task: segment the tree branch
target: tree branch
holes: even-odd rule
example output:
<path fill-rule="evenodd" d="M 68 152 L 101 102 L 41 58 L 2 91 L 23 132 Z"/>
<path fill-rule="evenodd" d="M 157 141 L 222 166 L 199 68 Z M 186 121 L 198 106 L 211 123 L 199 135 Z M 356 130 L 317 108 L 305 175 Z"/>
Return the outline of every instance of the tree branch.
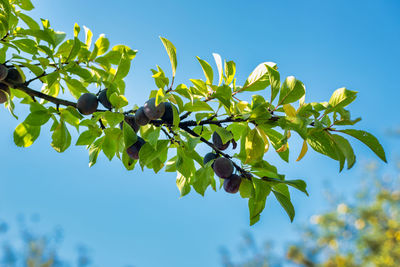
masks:
<path fill-rule="evenodd" d="M 53 103 L 57 105 L 70 106 L 77 108 L 77 104 L 74 102 L 54 97 L 51 96 L 38 91 L 34 90 L 30 88 L 24 84 L 18 84 L 11 86 L 15 89 L 21 90 L 31 96 L 34 96 L 48 101 Z"/>

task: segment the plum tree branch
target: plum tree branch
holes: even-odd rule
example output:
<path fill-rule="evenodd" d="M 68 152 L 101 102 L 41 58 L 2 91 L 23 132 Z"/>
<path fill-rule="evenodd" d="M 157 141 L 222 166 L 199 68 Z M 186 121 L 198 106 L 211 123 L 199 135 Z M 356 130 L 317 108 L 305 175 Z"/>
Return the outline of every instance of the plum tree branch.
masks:
<path fill-rule="evenodd" d="M 70 106 L 74 107 L 75 109 L 77 106 L 78 105 L 74 102 L 54 97 L 35 90 L 30 88 L 24 84 L 14 84 L 16 85 L 12 85 L 14 89 L 16 89 L 24 92 L 31 96 L 37 97 L 48 101 L 53 103 L 57 105 Z"/>
<path fill-rule="evenodd" d="M 25 84 L 7 84 L 12 87 L 14 87 L 13 88 L 24 92 L 30 96 L 33 97 L 37 97 L 48 101 L 53 103 L 57 105 L 70 106 L 76 108 L 77 108 L 77 103 L 70 101 L 54 97 L 41 92 L 30 88 L 24 83 Z M 102 110 L 98 109 L 97 111 L 99 112 L 103 112 L 106 110 Z"/>

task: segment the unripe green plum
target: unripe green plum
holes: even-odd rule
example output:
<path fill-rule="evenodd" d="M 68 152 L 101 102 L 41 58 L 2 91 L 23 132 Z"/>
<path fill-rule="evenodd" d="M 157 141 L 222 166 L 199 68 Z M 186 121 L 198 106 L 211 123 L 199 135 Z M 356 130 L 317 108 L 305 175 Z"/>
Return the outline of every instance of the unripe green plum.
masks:
<path fill-rule="evenodd" d="M 169 124 L 173 124 L 173 118 L 174 120 L 173 113 L 174 105 L 173 105 L 169 102 L 165 102 L 165 111 L 161 119 Z"/>
<path fill-rule="evenodd" d="M 223 150 L 227 149 L 230 143 L 230 141 L 226 142 L 228 143 L 223 144 L 222 140 L 218 133 L 216 132 L 214 132 L 212 136 L 213 143 L 219 150 Z"/>
<path fill-rule="evenodd" d="M 127 154 L 133 159 L 138 160 L 139 158 L 139 153 L 142 146 L 146 143 L 145 140 L 138 136 L 137 138 L 138 138 L 136 142 L 126 150 Z"/>
<path fill-rule="evenodd" d="M 98 101 L 106 108 L 110 110 L 112 109 L 112 105 L 109 100 L 107 96 L 107 89 L 103 89 L 105 90 L 102 90 L 98 96 Z"/>
<path fill-rule="evenodd" d="M 8 73 L 6 79 L 5 77 L 5 81 L 6 81 L 11 84 L 22 84 L 24 81 L 21 75 L 18 70 L 14 68 L 10 68 L 9 70 L 8 68 Z"/>
<path fill-rule="evenodd" d="M 224 157 L 220 157 L 215 160 L 213 165 L 213 169 L 215 173 L 218 177 L 226 179 L 227 178 L 228 178 L 232 175 L 234 168 L 232 161 Z"/>
<path fill-rule="evenodd" d="M 162 117 L 165 111 L 165 103 L 163 102 L 158 104 L 160 105 L 156 106 L 155 104 L 156 98 L 152 98 L 145 102 L 144 107 L 143 105 L 145 115 L 151 120 L 154 120 Z"/>
<path fill-rule="evenodd" d="M 6 78 L 8 74 L 8 68 L 6 66 L 2 65 L 0 65 L 0 81 L 3 81 L 5 78 L 6 80 Z"/>
<path fill-rule="evenodd" d="M 2 104 L 6 102 L 7 102 L 7 93 L 9 96 L 10 92 L 9 88 L 6 84 L 0 83 L 0 104 Z"/>
<path fill-rule="evenodd" d="M 90 93 L 85 93 L 81 95 L 77 102 L 77 108 L 81 114 L 85 115 L 89 115 L 93 113 L 97 110 L 98 104 L 98 100 L 96 96 L 94 94 Z"/>
<path fill-rule="evenodd" d="M 135 115 L 136 123 L 141 126 L 144 126 L 149 123 L 150 119 L 146 116 L 144 112 L 144 108 L 142 107 L 141 107 L 136 111 Z"/>
<path fill-rule="evenodd" d="M 215 160 L 218 156 L 217 154 L 213 153 L 209 152 L 211 153 L 206 154 L 203 159 L 203 163 L 206 164 L 210 161 Z"/>
<path fill-rule="evenodd" d="M 132 127 L 132 128 L 135 132 L 136 134 L 139 131 L 140 127 L 136 122 L 135 116 L 133 115 L 126 115 L 124 119 L 125 122 Z M 123 122 L 121 122 L 120 125 L 121 131 L 123 128 Z"/>
<path fill-rule="evenodd" d="M 225 179 L 223 185 L 225 191 L 232 194 L 237 193 L 240 187 L 241 181 L 241 177 L 235 174 L 232 174 L 229 178 Z"/>

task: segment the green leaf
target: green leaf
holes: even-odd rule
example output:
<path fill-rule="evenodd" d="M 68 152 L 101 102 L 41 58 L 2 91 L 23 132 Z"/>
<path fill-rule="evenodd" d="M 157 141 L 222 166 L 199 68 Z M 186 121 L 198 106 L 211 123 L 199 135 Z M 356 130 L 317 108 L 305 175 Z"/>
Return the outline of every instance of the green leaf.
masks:
<path fill-rule="evenodd" d="M 21 50 L 21 51 L 34 55 L 36 54 L 38 50 L 37 48 L 37 44 L 34 40 L 28 39 L 17 39 L 19 40 L 14 40 L 11 42 Z"/>
<path fill-rule="evenodd" d="M 284 183 L 293 187 L 301 191 L 307 195 L 308 197 L 309 195 L 306 189 L 307 185 L 306 184 L 303 180 L 297 179 L 299 180 L 284 180 Z"/>
<path fill-rule="evenodd" d="M 34 112 L 32 112 L 30 113 L 25 120 L 24 123 L 28 124 L 32 126 L 40 126 L 44 124 L 50 119 L 51 115 L 47 110 L 38 110 Z"/>
<path fill-rule="evenodd" d="M 197 92 L 191 87 L 193 94 L 204 96 L 207 96 L 208 92 L 207 84 L 203 81 L 199 79 L 190 79 L 190 80 L 194 85 L 195 86 L 194 88 L 198 90 L 198 92 Z"/>
<path fill-rule="evenodd" d="M 223 71 L 222 60 L 220 55 L 216 53 L 213 53 L 213 56 L 215 60 L 217 67 L 219 76 L 219 80 L 218 85 L 219 86 L 221 85 L 223 78 L 223 74 L 224 76 Z"/>
<path fill-rule="evenodd" d="M 271 88 L 271 101 L 269 102 L 273 103 L 272 102 L 276 97 L 279 92 L 280 88 L 280 75 L 278 71 L 274 68 L 269 66 L 270 65 L 266 65 L 269 75 L 269 80 Z"/>
<path fill-rule="evenodd" d="M 246 158 L 245 163 L 250 164 L 254 162 L 257 162 L 263 159 L 264 153 L 265 144 L 263 139 L 260 135 L 256 128 L 253 128 L 246 137 L 245 144 L 246 154 Z"/>
<path fill-rule="evenodd" d="M 242 181 L 240 185 L 239 191 L 242 198 L 251 198 L 254 194 L 254 187 L 253 182 L 247 179 L 242 179 Z"/>
<path fill-rule="evenodd" d="M 176 108 L 173 107 L 173 124 L 174 128 L 178 128 L 179 126 L 180 121 L 180 117 L 178 112 Z"/>
<path fill-rule="evenodd" d="M 36 139 L 37 139 L 40 134 L 40 126 L 34 126 L 24 123 L 20 123 L 16 128 L 13 135 L 15 144 L 20 147 L 27 147 L 31 146 Z"/>
<path fill-rule="evenodd" d="M 304 181 L 299 179 L 295 180 L 283 180 L 279 178 L 263 177 L 263 180 L 270 182 L 289 185 L 295 188 L 309 196 L 309 195 L 306 189 L 307 185 L 306 184 Z"/>
<path fill-rule="evenodd" d="M 124 165 L 127 170 L 133 170 L 137 161 L 133 159 L 127 154 L 126 150 L 123 150 L 122 155 L 122 161 Z"/>
<path fill-rule="evenodd" d="M 30 0 L 20 0 L 18 5 L 23 9 L 29 11 L 33 9 L 34 9 L 34 7 Z"/>
<path fill-rule="evenodd" d="M 89 93 L 89 92 L 86 88 L 79 80 L 69 78 L 64 80 L 65 81 L 70 92 L 77 100 L 81 95 L 83 93 Z"/>
<path fill-rule="evenodd" d="M 92 60 L 99 56 L 100 56 L 106 53 L 106 52 L 109 48 L 110 44 L 109 40 L 106 38 L 104 34 L 101 34 L 95 43 L 95 46 L 89 58 L 89 60 Z"/>
<path fill-rule="evenodd" d="M 165 168 L 165 172 L 176 172 L 176 166 L 177 158 L 179 157 L 175 156 L 171 158 L 166 164 Z"/>
<path fill-rule="evenodd" d="M 160 38 L 166 50 L 170 60 L 172 68 L 172 76 L 175 77 L 177 65 L 176 49 L 174 45 L 168 40 L 167 39 L 160 36 Z"/>
<path fill-rule="evenodd" d="M 182 197 L 186 195 L 190 192 L 191 188 L 189 182 L 189 178 L 186 177 L 179 172 L 177 172 L 177 178 L 176 183 Z"/>
<path fill-rule="evenodd" d="M 236 72 L 236 66 L 234 62 L 232 61 L 225 62 L 225 75 L 224 80 L 225 78 L 225 82 L 228 86 L 233 80 Z"/>
<path fill-rule="evenodd" d="M 198 60 L 202 68 L 207 81 L 207 82 L 208 85 L 212 85 L 213 81 L 213 72 L 212 68 L 209 63 L 204 60 L 203 60 L 198 57 L 196 57 Z"/>
<path fill-rule="evenodd" d="M 308 143 L 315 151 L 328 156 L 332 158 L 332 159 L 339 160 L 340 158 L 335 147 L 336 146 L 332 139 L 330 138 L 328 133 L 325 131 L 314 131 L 310 130 L 307 140 Z"/>
<path fill-rule="evenodd" d="M 135 132 L 129 124 L 127 124 L 124 120 L 123 127 L 123 134 L 125 147 L 128 148 L 134 144 L 137 140 L 137 136 Z"/>
<path fill-rule="evenodd" d="M 376 137 L 369 133 L 361 130 L 349 129 L 345 129 L 347 130 L 336 130 L 338 131 L 349 135 L 359 140 L 369 147 L 381 160 L 387 163 L 386 156 L 384 150 L 382 146 L 379 142 Z"/>
<path fill-rule="evenodd" d="M 61 153 L 63 152 L 70 146 L 71 142 L 71 136 L 63 120 L 61 120 L 57 127 L 55 129 L 52 135 L 52 141 L 51 145 L 57 152 Z"/>
<path fill-rule="evenodd" d="M 85 26 L 83 26 L 85 31 L 85 42 L 87 49 L 89 49 L 91 45 L 92 41 L 93 34 L 91 30 Z"/>
<path fill-rule="evenodd" d="M 127 50 L 123 50 L 122 56 L 120 61 L 118 65 L 118 68 L 113 79 L 116 83 L 117 82 L 121 80 L 125 77 L 126 77 L 129 72 L 131 64 L 131 59 L 129 55 L 126 51 Z"/>
<path fill-rule="evenodd" d="M 102 146 L 103 153 L 107 156 L 107 158 L 111 161 L 112 159 L 118 151 L 119 147 L 119 141 L 121 137 L 121 130 L 117 128 L 108 128 L 104 130 L 105 134 L 105 137 Z"/>
<path fill-rule="evenodd" d="M 82 132 L 79 137 L 76 143 L 76 146 L 90 145 L 99 137 L 101 133 L 98 132 L 93 130 L 89 130 Z"/>
<path fill-rule="evenodd" d="M 96 163 L 99 153 L 100 153 L 102 144 L 104 140 L 105 136 L 102 137 L 98 139 L 90 146 L 89 151 L 89 167 L 91 167 Z"/>
<path fill-rule="evenodd" d="M 258 126 L 261 128 L 268 137 L 271 143 L 275 150 L 278 150 L 284 143 L 284 136 L 280 133 L 263 125 Z M 289 149 L 284 150 L 286 151 L 281 152 L 277 152 L 280 157 L 285 161 L 288 162 L 289 160 Z"/>
<path fill-rule="evenodd" d="M 303 84 L 293 76 L 288 76 L 282 85 L 279 98 L 279 102 L 278 106 L 281 105 L 290 103 L 294 102 L 298 100 L 305 95 L 305 88 Z"/>
<path fill-rule="evenodd" d="M 106 111 L 102 113 L 103 117 L 111 128 L 113 128 L 117 125 L 124 120 L 124 116 L 122 113 L 118 113 L 109 111 Z"/>
<path fill-rule="evenodd" d="M 20 32 L 22 34 L 28 35 L 36 38 L 38 42 L 41 40 L 42 40 L 50 44 L 50 45 L 57 46 L 53 37 L 50 33 L 49 31 L 41 30 L 23 29 L 21 29 Z"/>
<path fill-rule="evenodd" d="M 67 62 L 70 61 L 74 60 L 78 55 L 81 47 L 81 43 L 79 39 L 76 37 L 75 37 L 73 42 L 72 47 L 66 60 Z"/>
<path fill-rule="evenodd" d="M 271 187 L 265 182 L 261 180 L 257 179 L 253 179 L 254 188 L 255 188 L 254 194 L 255 195 L 250 198 L 248 203 L 250 216 L 250 225 L 254 225 L 255 223 L 259 221 L 261 212 L 262 212 L 265 206 L 267 196 L 269 195 L 271 191 Z"/>
<path fill-rule="evenodd" d="M 203 196 L 205 192 L 208 187 L 212 182 L 213 179 L 214 181 L 214 174 L 213 170 L 210 166 L 202 167 L 194 173 L 194 180 L 192 184 L 192 185 L 196 192 L 197 192 Z"/>
<path fill-rule="evenodd" d="M 229 86 L 224 84 L 224 85 L 217 87 L 216 93 L 214 95 L 225 107 L 229 109 L 231 105 L 232 94 L 232 90 Z"/>
<path fill-rule="evenodd" d="M 202 111 L 212 111 L 213 113 L 213 110 L 210 106 L 210 105 L 205 102 L 199 100 L 193 103 L 189 102 L 184 105 L 184 110 L 187 111 L 193 112 Z"/>
<path fill-rule="evenodd" d="M 186 177 L 191 177 L 195 170 L 195 167 L 193 159 L 188 156 L 185 152 L 185 150 L 181 148 L 179 148 L 177 150 L 177 154 L 178 158 L 177 160 L 176 167 L 177 171 Z"/>
<path fill-rule="evenodd" d="M 348 140 L 343 137 L 339 135 L 334 135 L 334 134 L 330 136 L 332 136 L 333 140 L 342 152 L 345 157 L 347 161 L 347 167 L 348 169 L 352 168 L 356 161 L 356 157 L 355 157 L 353 149 Z"/>
<path fill-rule="evenodd" d="M 332 95 L 329 101 L 329 106 L 330 104 L 331 108 L 335 110 L 339 108 L 342 108 L 348 105 L 356 99 L 357 92 L 355 91 L 348 90 L 345 88 L 339 88 L 341 89 L 337 89 Z"/>
<path fill-rule="evenodd" d="M 37 30 L 41 29 L 40 28 L 39 24 L 33 19 L 27 15 L 22 13 L 19 13 L 18 15 L 30 29 Z"/>
<path fill-rule="evenodd" d="M 157 87 L 159 88 L 163 88 L 168 86 L 169 84 L 169 80 L 165 75 L 164 71 L 158 66 L 157 67 L 158 70 L 151 69 L 153 76 L 152 76 L 154 79 Z"/>
<path fill-rule="evenodd" d="M 273 68 L 274 67 L 276 66 L 276 63 L 270 62 L 265 62 L 258 65 L 249 76 L 246 81 L 241 90 L 242 91 L 257 91 L 265 89 L 270 83 L 269 80 L 267 65 Z"/>
<path fill-rule="evenodd" d="M 116 108 L 117 109 L 121 108 L 128 105 L 129 103 L 125 96 L 116 94 L 117 93 L 113 93 L 109 98 L 110 103 L 111 101 L 112 106 Z"/>
<path fill-rule="evenodd" d="M 272 191 L 276 198 L 284 209 L 290 218 L 290 219 L 292 223 L 295 215 L 295 211 L 290 199 L 290 198 L 283 194 L 277 191 L 273 190 Z"/>
<path fill-rule="evenodd" d="M 76 22 L 74 25 L 74 37 L 78 37 L 80 31 L 80 27 Z"/>

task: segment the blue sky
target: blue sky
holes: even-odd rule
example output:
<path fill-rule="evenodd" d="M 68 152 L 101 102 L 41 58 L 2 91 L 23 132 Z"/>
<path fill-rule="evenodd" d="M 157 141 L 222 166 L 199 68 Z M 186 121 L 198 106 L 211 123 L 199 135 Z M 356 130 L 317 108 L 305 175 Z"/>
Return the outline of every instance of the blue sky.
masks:
<path fill-rule="evenodd" d="M 204 78 L 195 55 L 213 63 L 212 53 L 217 52 L 224 58 L 236 61 L 239 82 L 243 83 L 255 66 L 264 61 L 276 61 L 282 77 L 293 75 L 305 83 L 307 90 L 306 101 L 326 101 L 335 89 L 343 86 L 359 92 L 358 98 L 351 106 L 353 116 L 364 118 L 357 127 L 372 132 L 380 139 L 391 159 L 399 144 L 385 136 L 385 130 L 399 125 L 398 115 L 400 44 L 400 2 L 394 1 L 245 1 L 114 1 L 74 0 L 66 1 L 34 0 L 36 8 L 31 14 L 36 18 L 48 18 L 54 28 L 71 34 L 75 22 L 90 28 L 96 36 L 104 32 L 113 44 L 124 43 L 139 51 L 127 79 L 127 98 L 133 103 L 142 104 L 154 86 L 150 71 L 157 63 L 170 74 L 170 64 L 158 36 L 164 36 L 176 45 L 178 56 L 177 82 L 188 83 L 188 78 Z M 337 163 L 312 151 L 299 163 L 295 162 L 300 146 L 292 142 L 290 164 L 283 163 L 271 152 L 266 155 L 289 178 L 304 178 L 308 184 L 309 198 L 293 190 L 293 200 L 296 210 L 296 222 L 292 223 L 273 197 L 269 198 L 260 222 L 252 227 L 248 226 L 247 201 L 237 195 L 208 191 L 205 198 L 193 193 L 181 199 L 175 184 L 175 174 L 161 172 L 156 175 L 149 171 L 126 172 L 119 161 L 108 162 L 103 155 L 94 167 L 88 168 L 88 153 L 83 147 L 72 147 L 60 155 L 50 147 L 50 134 L 44 130 L 34 145 L 26 150 L 13 145 L 12 132 L 19 122 L 13 119 L 5 109 L 1 109 L 0 154 L 0 217 L 11 222 L 18 214 L 40 214 L 42 231 L 60 224 L 66 233 L 62 253 L 67 257 L 73 254 L 76 244 L 83 242 L 90 247 L 97 266 L 204 266 L 219 266 L 219 249 L 223 244 L 233 249 L 240 242 L 242 231 L 249 231 L 259 240 L 271 239 L 279 244 L 295 238 L 296 230 L 311 215 L 325 210 L 321 191 L 326 180 L 346 196 L 358 187 L 358 177 L 363 163 L 375 156 L 357 141 L 353 143 L 359 159 L 356 167 L 339 175 Z M 16 111 L 24 118 L 24 111 Z"/>

